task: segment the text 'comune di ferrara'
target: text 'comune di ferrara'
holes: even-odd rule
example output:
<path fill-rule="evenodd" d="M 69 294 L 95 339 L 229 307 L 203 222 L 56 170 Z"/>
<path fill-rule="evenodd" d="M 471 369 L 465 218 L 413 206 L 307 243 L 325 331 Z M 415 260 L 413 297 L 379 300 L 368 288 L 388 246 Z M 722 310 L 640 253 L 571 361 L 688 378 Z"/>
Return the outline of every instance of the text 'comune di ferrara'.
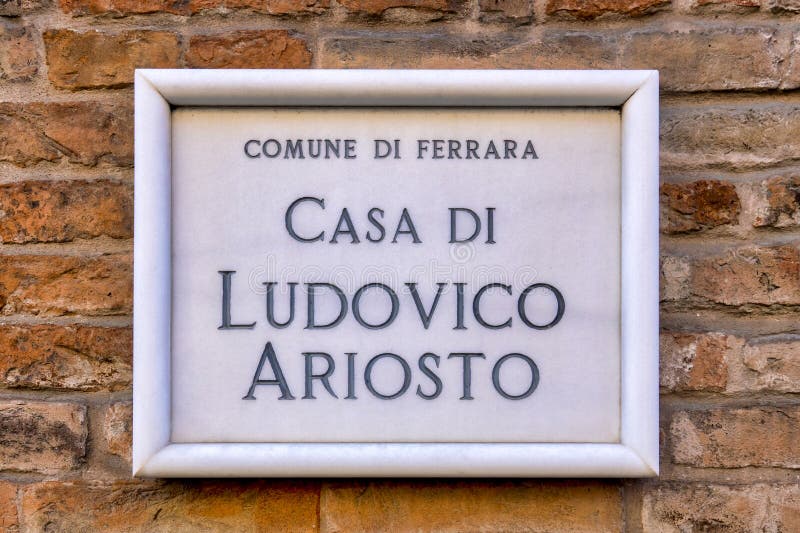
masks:
<path fill-rule="evenodd" d="M 463 139 L 417 139 L 407 146 L 399 139 L 373 139 L 365 150 L 366 156 L 375 159 L 401 159 L 409 157 L 419 159 L 442 160 L 507 160 L 511 159 L 534 160 L 539 158 L 531 139 L 494 139 L 482 140 L 465 138 Z M 322 139 L 287 139 L 268 138 L 264 139 L 248 139 L 242 147 L 246 157 L 252 159 L 327 159 L 341 159 L 346 160 L 359 159 L 362 149 L 357 139 L 326 138 Z"/>

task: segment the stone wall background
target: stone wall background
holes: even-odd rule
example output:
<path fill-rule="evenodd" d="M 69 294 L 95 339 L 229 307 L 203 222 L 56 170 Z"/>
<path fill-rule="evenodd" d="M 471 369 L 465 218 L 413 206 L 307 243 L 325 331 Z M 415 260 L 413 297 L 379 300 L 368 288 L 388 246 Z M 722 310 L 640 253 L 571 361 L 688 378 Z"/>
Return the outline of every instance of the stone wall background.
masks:
<path fill-rule="evenodd" d="M 0 528 L 7 532 L 150 531 L 628 531 L 800 531 L 800 178 L 800 0 L 0 0 Z M 662 77 L 662 476 L 655 480 L 375 480 L 144 481 L 130 479 L 131 322 L 133 134 L 132 81 L 134 67 L 439 68 L 658 68 Z"/>

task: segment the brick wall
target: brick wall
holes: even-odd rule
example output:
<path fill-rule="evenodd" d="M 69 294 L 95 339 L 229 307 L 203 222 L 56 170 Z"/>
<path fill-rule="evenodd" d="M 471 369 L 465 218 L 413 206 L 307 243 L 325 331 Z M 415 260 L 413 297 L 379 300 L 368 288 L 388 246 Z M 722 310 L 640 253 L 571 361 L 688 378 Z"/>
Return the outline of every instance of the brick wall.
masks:
<path fill-rule="evenodd" d="M 0 0 L 0 527 L 6 531 L 537 531 L 800 531 L 800 176 L 800 54 L 800 0 L 151 0 Z M 139 481 L 130 479 L 132 172 L 132 80 L 134 67 L 218 67 L 629 68 L 658 68 L 662 76 L 662 476 L 656 480 Z"/>

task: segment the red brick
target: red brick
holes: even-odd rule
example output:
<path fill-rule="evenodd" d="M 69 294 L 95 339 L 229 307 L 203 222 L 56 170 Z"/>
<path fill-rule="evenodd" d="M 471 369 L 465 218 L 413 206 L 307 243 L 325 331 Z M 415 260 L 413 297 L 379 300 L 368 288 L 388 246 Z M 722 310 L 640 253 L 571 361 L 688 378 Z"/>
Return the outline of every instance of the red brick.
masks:
<path fill-rule="evenodd" d="M 17 533 L 19 525 L 16 500 L 17 494 L 17 488 L 14 484 L 4 481 L 0 481 L 0 530 L 9 533 Z"/>
<path fill-rule="evenodd" d="M 271 14 L 272 15 L 306 15 L 323 13 L 330 8 L 330 0 L 225 0 L 222 2 L 219 0 L 190 0 L 190 5 L 194 13 L 204 10 L 217 8 L 217 4 L 224 4 L 224 8 L 235 10 L 239 9 Z"/>
<path fill-rule="evenodd" d="M 16 387 L 44 389 L 89 390 L 118 390 L 128 388 L 131 382 L 132 337 L 130 328 L 108 328 L 78 325 L 70 326 L 48 325 L 0 325 L 0 382 L 7 387 Z"/>
<path fill-rule="evenodd" d="M 277 15 L 299 14 L 301 15 L 322 13 L 330 7 L 330 0 L 190 0 L 182 2 L 159 0 L 59 0 L 60 7 L 65 12 L 76 16 L 104 14 L 119 16 L 140 14 L 167 13 L 178 15 L 190 15 L 206 11 L 246 10 Z"/>
<path fill-rule="evenodd" d="M 800 490 L 797 484 L 755 484 L 738 486 L 706 484 L 670 484 L 649 487 L 644 494 L 642 509 L 642 522 L 645 532 L 701 531 L 734 533 L 800 531 Z"/>
<path fill-rule="evenodd" d="M 733 12 L 740 13 L 755 11 L 759 9 L 760 5 L 760 0 L 693 0 L 690 7 L 692 11 L 699 12 Z"/>
<path fill-rule="evenodd" d="M 800 305 L 800 252 L 796 247 L 784 245 L 771 247 L 747 246 L 700 258 L 665 256 L 661 262 L 661 298 L 663 302 L 677 302 L 690 307 L 694 305 L 706 306 L 710 304 L 737 307 L 742 311 L 775 310 L 780 306 Z"/>
<path fill-rule="evenodd" d="M 29 485 L 23 489 L 22 513 L 26 526 L 32 531 L 64 531 L 146 533 L 157 531 L 249 532 L 270 533 L 310 532 L 318 529 L 317 509 L 319 489 L 316 483 L 297 483 L 278 480 L 253 482 L 245 481 L 205 481 L 197 482 L 175 481 L 166 483 L 144 482 L 69 482 L 51 481 Z"/>
<path fill-rule="evenodd" d="M 132 439 L 132 406 L 130 402 L 118 402 L 108 406 L 105 411 L 103 417 L 103 438 L 106 449 L 109 453 L 117 456 L 130 463 L 131 459 Z"/>
<path fill-rule="evenodd" d="M 443 14 L 450 13 L 463 13 L 468 3 L 464 0 L 339 0 L 339 3 L 352 13 L 376 16 L 384 13 L 389 10 L 400 8 L 411 9 L 416 9 L 428 11 L 439 12 Z"/>
<path fill-rule="evenodd" d="M 50 475 L 75 469 L 80 465 L 86 452 L 87 426 L 86 408 L 80 405 L 69 403 L 2 400 L 0 406 L 0 469 L 19 472 L 36 472 Z"/>
<path fill-rule="evenodd" d="M 717 333 L 668 333 L 660 334 L 660 365 L 661 387 L 668 391 L 725 391 L 728 380 L 728 360 L 732 351 L 741 347 L 742 342 L 735 337 Z"/>
<path fill-rule="evenodd" d="M 670 444 L 672 461 L 676 464 L 708 468 L 777 467 L 800 468 L 800 447 L 796 446 L 800 439 L 800 406 L 759 406 L 758 407 L 683 411 L 674 414 L 669 427 Z"/>
<path fill-rule="evenodd" d="M 792 335 L 783 335 L 746 339 L 740 336 L 718 332 L 696 333 L 665 332 L 661 334 L 661 386 L 664 391 L 672 392 L 701 391 L 727 394 L 763 392 L 794 393 L 800 392 L 800 339 Z"/>
<path fill-rule="evenodd" d="M 661 185 L 661 232 L 669 234 L 695 232 L 724 225 L 736 224 L 741 210 L 741 203 L 734 186 L 730 183 L 713 180 L 702 180 L 683 184 L 666 183 Z"/>
<path fill-rule="evenodd" d="M 311 63 L 311 54 L 304 40 L 285 30 L 256 30 L 252 31 L 239 31 L 221 34 L 192 36 L 185 57 L 187 66 L 197 68 L 308 68 Z"/>
<path fill-rule="evenodd" d="M 590 2 L 583 0 L 548 0 L 546 10 L 547 15 L 565 15 L 580 19 L 593 19 L 608 14 L 631 16 L 640 16 L 670 5 L 670 0 L 594 0 Z"/>
<path fill-rule="evenodd" d="M 0 103 L 0 129 L 4 134 L 0 139 L 0 161 L 8 161 L 20 166 L 28 166 L 44 161 L 55 162 L 66 161 L 92 166 L 102 163 L 128 167 L 133 164 L 133 114 L 130 105 L 111 105 L 92 102 L 48 103 L 35 103 L 26 104 Z"/>
<path fill-rule="evenodd" d="M 593 482 L 535 482 L 481 481 L 463 482 L 441 481 L 382 481 L 376 482 L 339 483 L 323 487 L 320 505 L 321 533 L 372 531 L 456 532 L 467 531 L 496 532 L 572 532 L 617 532 L 623 530 L 620 487 L 609 484 Z"/>
<path fill-rule="evenodd" d="M 698 260 L 693 265 L 689 281 L 692 294 L 709 301 L 729 306 L 744 306 L 750 304 L 765 306 L 778 305 L 800 305 L 800 249 L 789 245 L 774 247 L 743 247 L 718 256 L 714 256 Z"/>
<path fill-rule="evenodd" d="M 114 238 L 132 238 L 133 208 L 133 191 L 129 184 L 104 180 L 91 181 L 76 180 L 72 181 L 27 181 L 0 185 L 0 243 L 65 242 L 80 238 L 107 236 Z"/>
<path fill-rule="evenodd" d="M 4 314 L 25 313 L 44 316 L 57 316 L 79 314 L 91 316 L 127 314 L 132 310 L 132 272 L 131 257 L 128 253 L 95 257 L 36 255 L 0 255 L 0 312 Z"/>
<path fill-rule="evenodd" d="M 31 27 L 16 22 L 0 19 L 0 80 L 17 81 L 26 81 L 31 79 L 39 72 L 39 60 L 34 35 L 34 31 Z"/>
<path fill-rule="evenodd" d="M 97 31 L 79 32 L 64 29 L 47 31 L 43 34 L 46 50 L 49 80 L 57 87 L 67 89 L 116 88 L 131 86 L 135 68 L 173 68 L 179 66 L 180 49 L 177 35 L 171 32 L 134 30 L 111 34 Z"/>

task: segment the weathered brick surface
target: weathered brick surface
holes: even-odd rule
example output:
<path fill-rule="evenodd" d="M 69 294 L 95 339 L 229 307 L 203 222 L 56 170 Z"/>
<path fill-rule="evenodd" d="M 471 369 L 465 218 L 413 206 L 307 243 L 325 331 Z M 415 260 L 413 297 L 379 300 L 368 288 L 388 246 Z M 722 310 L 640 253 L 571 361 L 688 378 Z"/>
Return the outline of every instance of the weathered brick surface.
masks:
<path fill-rule="evenodd" d="M 479 0 L 479 6 L 482 20 L 497 21 L 527 22 L 531 20 L 533 16 L 533 4 L 532 0 Z"/>
<path fill-rule="evenodd" d="M 735 26 L 733 27 L 692 28 L 688 30 L 665 31 L 661 29 L 631 33 L 624 50 L 620 64 L 621 68 L 659 69 L 662 90 L 691 91 L 776 88 L 781 84 L 782 69 L 785 53 L 777 38 L 776 29 L 759 27 Z"/>
<path fill-rule="evenodd" d="M 45 161 L 52 162 L 67 161 L 89 166 L 105 163 L 120 166 L 130 166 L 133 161 L 133 124 L 132 107 L 128 105 L 112 105 L 92 102 L 48 103 L 33 102 L 25 104 L 0 103 L 0 131 L 4 132 L 0 140 L 0 161 L 7 161 L 20 166 L 28 166 Z"/>
<path fill-rule="evenodd" d="M 683 169 L 710 167 L 756 168 L 797 159 L 800 155 L 800 107 L 788 104 L 768 104 L 745 106 L 698 106 L 662 109 L 661 134 L 661 166 Z"/>
<path fill-rule="evenodd" d="M 143 31 L 139 30 L 110 33 L 97 31 L 79 32 L 68 30 L 49 30 L 43 36 L 47 53 L 48 77 L 55 86 L 66 89 L 117 88 L 133 84 L 134 68 L 173 68 L 179 66 L 180 51 L 178 38 L 175 33 L 162 31 Z"/>
<path fill-rule="evenodd" d="M 397 531 L 442 532 L 478 531 L 491 532 L 619 532 L 622 526 L 621 498 L 619 486 L 592 482 L 581 483 L 533 482 L 431 482 L 385 482 L 339 483 L 324 486 L 320 504 L 320 529 L 322 533 L 353 531 Z"/>
<path fill-rule="evenodd" d="M 695 91 L 778 88 L 782 82 L 785 51 L 777 40 L 776 30 L 746 26 L 737 28 L 697 27 L 672 31 L 653 29 L 624 32 L 613 30 L 564 30 L 545 27 L 530 40 L 480 36 L 472 38 L 453 35 L 408 36 L 403 34 L 383 35 L 378 38 L 366 36 L 330 38 L 323 41 L 321 53 L 322 66 L 328 68 L 505 68 L 538 69 L 636 68 L 659 69 L 662 89 L 673 91 Z"/>
<path fill-rule="evenodd" d="M 90 316 L 124 314 L 130 313 L 132 304 L 132 258 L 128 253 L 96 257 L 33 255 L 0 255 L 0 314 L 24 313 L 45 316 L 56 316 L 77 314 Z"/>
<path fill-rule="evenodd" d="M 701 180 L 696 182 L 676 184 L 672 183 L 661 184 L 661 229 L 663 233 L 671 234 L 695 232 L 723 225 L 736 224 L 741 210 L 741 203 L 734 186 L 726 182 L 711 180 Z"/>
<path fill-rule="evenodd" d="M 0 530 L 9 533 L 15 533 L 18 529 L 19 522 L 18 517 L 16 500 L 17 494 L 17 488 L 14 484 L 0 480 Z"/>
<path fill-rule="evenodd" d="M 724 255 L 702 259 L 695 263 L 690 280 L 692 293 L 707 300 L 725 305 L 738 306 L 749 304 L 770 305 L 778 304 L 787 305 L 800 305 L 800 250 L 796 247 L 787 245 L 767 248 L 750 247 L 737 249 Z"/>
<path fill-rule="evenodd" d="M 752 187 L 752 195 L 750 199 L 751 207 L 754 216 L 751 222 L 754 227 L 770 227 L 779 228 L 796 227 L 800 225 L 800 177 L 794 176 L 783 176 L 765 180 Z"/>
<path fill-rule="evenodd" d="M 540 40 L 519 43 L 506 39 L 460 38 L 441 35 L 421 38 L 398 36 L 388 36 L 381 38 L 333 38 L 322 41 L 321 66 L 325 68 L 512 68 L 526 69 L 614 68 L 618 49 L 613 36 L 587 32 L 557 32 L 548 33 Z"/>
<path fill-rule="evenodd" d="M 564 15 L 580 19 L 594 19 L 601 16 L 611 14 L 631 16 L 637 16 L 653 12 L 670 4 L 670 0 L 596 0 L 589 2 L 582 0 L 548 0 L 546 9 L 547 15 Z"/>
<path fill-rule="evenodd" d="M 650 487 L 644 495 L 641 517 L 645 531 L 665 532 L 713 531 L 735 533 L 797 531 L 800 527 L 800 490 L 796 484 L 760 484 L 732 486 L 709 484 L 695 484 L 683 485 L 674 484 Z"/>
<path fill-rule="evenodd" d="M 800 12 L 800 3 L 796 0 L 764 0 L 768 10 L 774 13 L 787 13 L 792 14 Z"/>
<path fill-rule="evenodd" d="M 117 16 L 140 14 L 167 13 L 178 15 L 189 15 L 205 12 L 223 12 L 229 10 L 245 10 L 276 15 L 305 15 L 322 13 L 330 7 L 330 0 L 190 0 L 182 2 L 169 2 L 162 0 L 59 0 L 59 5 L 63 11 L 77 16 L 88 15 L 107 14 Z"/>
<path fill-rule="evenodd" d="M 278 480 L 260 482 L 237 481 L 219 482 L 175 482 L 165 483 L 141 482 L 63 482 L 55 481 L 32 484 L 23 488 L 22 515 L 27 528 L 33 531 L 91 531 L 143 533 L 185 531 L 261 533 L 308 532 L 317 530 L 318 485 L 314 483 L 295 483 Z"/>
<path fill-rule="evenodd" d="M 660 375 L 662 388 L 671 391 L 690 391 L 694 390 L 711 391 L 722 391 L 726 389 L 728 381 L 728 361 L 731 350 L 740 343 L 734 337 L 722 334 L 670 333 L 660 335 Z"/>
<path fill-rule="evenodd" d="M 46 389 L 91 390 L 119 390 L 129 387 L 131 382 L 131 363 L 132 345 L 131 330 L 127 328 L 107 328 L 87 326 L 29 325 L 0 325 L 0 384 L 10 387 Z"/>
<path fill-rule="evenodd" d="M 39 72 L 39 61 L 34 34 L 32 27 L 15 22 L 0 19 L 0 80 L 17 81 L 26 81 L 31 79 Z"/>
<path fill-rule="evenodd" d="M 130 463 L 131 459 L 132 441 L 132 406 L 130 402 L 118 402 L 108 406 L 103 415 L 103 436 L 105 447 L 108 452 L 121 458 Z"/>
<path fill-rule="evenodd" d="M 666 257 L 662 259 L 661 276 L 662 301 L 686 301 L 690 304 L 692 298 L 704 302 L 728 306 L 800 306 L 800 249 L 791 245 L 769 247 L 748 246 L 734 249 L 715 255 L 694 259 L 683 257 Z"/>
<path fill-rule="evenodd" d="M 718 332 L 662 332 L 661 337 L 661 388 L 667 392 L 701 391 L 727 394 L 769 392 L 778 393 L 800 393 L 800 339 L 794 335 L 782 335 L 748 339 L 735 335 Z"/>
<path fill-rule="evenodd" d="M 87 428 L 86 407 L 72 403 L 20 401 L 4 400 L 0 402 L 0 471 L 35 472 L 51 475 L 74 469 L 80 465 L 86 452 Z"/>
<path fill-rule="evenodd" d="M 0 16 L 9 16 L 16 17 L 34 12 L 49 4 L 49 0 L 0 0 Z"/>
<path fill-rule="evenodd" d="M 203 35 L 192 37 L 185 58 L 187 66 L 198 68 L 305 68 L 310 66 L 311 54 L 304 40 L 284 30 L 260 30 L 258 31 L 240 31 L 222 34 Z"/>
<path fill-rule="evenodd" d="M 446 13 L 463 12 L 468 4 L 465 0 L 339 0 L 339 3 L 345 7 L 351 13 L 371 15 L 380 15 L 388 10 L 400 8 L 425 10 Z"/>
<path fill-rule="evenodd" d="M 702 13 L 709 12 L 733 12 L 742 13 L 754 11 L 759 9 L 761 2 L 760 0 L 693 0 L 691 3 L 691 10 Z"/>
<path fill-rule="evenodd" d="M 737 392 L 748 391 L 752 392 L 767 391 L 794 393 L 800 392 L 800 339 L 793 336 L 785 336 L 776 338 L 761 339 L 748 342 L 743 348 L 741 355 L 741 366 L 734 369 L 730 389 Z"/>
<path fill-rule="evenodd" d="M 89 181 L 72 180 L 68 181 L 28 181 L 0 185 L 0 243 L 61 242 L 65 242 L 80 238 L 91 238 L 105 235 L 114 238 L 132 238 L 133 210 L 133 193 L 131 184 L 106 180 Z"/>
<path fill-rule="evenodd" d="M 682 411 L 674 414 L 669 427 L 671 457 L 674 463 L 702 467 L 735 468 L 751 466 L 800 468 L 800 449 L 796 445 L 800 436 L 800 406 L 759 406 L 755 407 Z"/>

